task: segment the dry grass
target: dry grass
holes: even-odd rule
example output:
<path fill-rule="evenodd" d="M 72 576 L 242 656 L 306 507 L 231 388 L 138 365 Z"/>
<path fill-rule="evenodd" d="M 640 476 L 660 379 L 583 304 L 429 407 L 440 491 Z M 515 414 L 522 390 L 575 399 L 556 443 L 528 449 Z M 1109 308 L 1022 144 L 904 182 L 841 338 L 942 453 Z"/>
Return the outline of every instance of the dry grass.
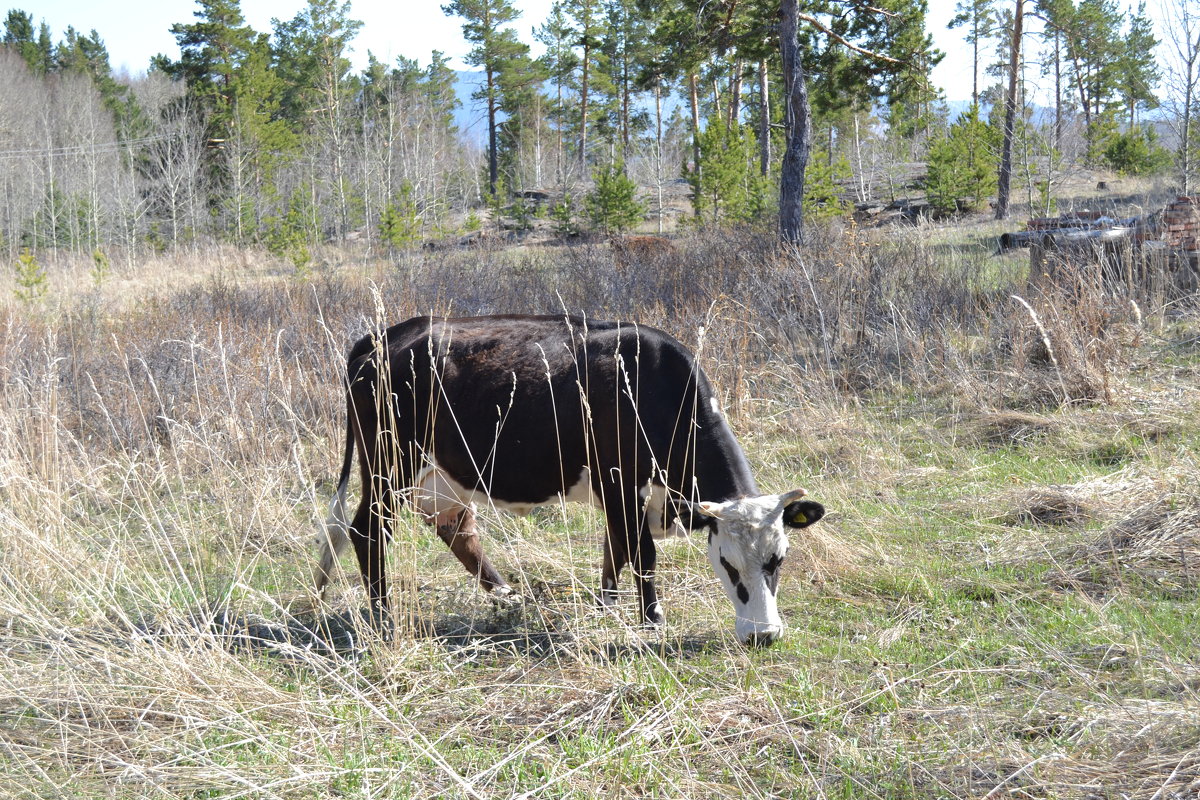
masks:
<path fill-rule="evenodd" d="M 922 797 L 1184 797 L 1196 791 L 1198 673 L 1183 653 L 1195 644 L 1196 471 L 1178 450 L 1190 424 L 1121 406 L 1148 386 L 1126 369 L 1137 343 L 1126 300 L 1078 287 L 1028 299 L 1041 326 L 973 256 L 939 251 L 920 236 L 883 240 L 831 228 L 803 254 L 778 255 L 755 234 L 707 234 L 676 242 L 675 256 L 640 270 L 617 270 L 604 246 L 410 254 L 390 266 L 331 249 L 300 278 L 261 256 L 221 249 L 168 262 L 114 258 L 114 276 L 97 288 L 86 281 L 87 263 L 55 263 L 49 305 L 0 309 L 0 705 L 0 795 L 16 797 Z M 809 535 L 795 536 L 780 603 L 793 632 L 779 648 L 753 653 L 732 642 L 730 611 L 698 541 L 663 545 L 661 584 L 670 623 L 659 633 L 633 627 L 633 602 L 600 614 L 593 600 L 601 522 L 595 511 L 568 506 L 517 519 L 484 511 L 490 554 L 528 599 L 521 609 L 494 608 L 416 518 L 403 517 L 389 556 L 400 619 L 395 638 L 382 643 L 362 621 L 363 594 L 348 558 L 329 605 L 315 606 L 305 587 L 313 565 L 312 535 L 332 486 L 343 423 L 338 383 L 345 346 L 372 325 L 427 311 L 555 311 L 563 308 L 657 324 L 699 349 L 765 490 L 803 484 L 832 511 Z M 1159 459 L 1114 471 L 1094 454 L 1105 440 L 1078 447 L 1076 416 L 1097 402 Z M 1065 461 L 1091 476 L 1073 483 L 1053 476 Z M 1056 358 L 1036 356 L 1048 338 Z M 986 513 L 963 509 L 983 497 Z"/>

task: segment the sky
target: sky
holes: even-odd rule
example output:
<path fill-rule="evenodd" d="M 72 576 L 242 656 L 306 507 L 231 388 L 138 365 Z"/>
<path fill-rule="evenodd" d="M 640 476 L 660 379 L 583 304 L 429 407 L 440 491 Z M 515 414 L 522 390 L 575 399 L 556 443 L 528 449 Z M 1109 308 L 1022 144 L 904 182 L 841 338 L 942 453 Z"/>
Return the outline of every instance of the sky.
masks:
<path fill-rule="evenodd" d="M 46 20 L 57 43 L 68 25 L 85 32 L 95 29 L 106 43 L 114 70 L 125 68 L 131 75 L 145 70 L 152 56 L 160 52 L 177 59 L 179 50 L 168 28 L 175 23 L 192 21 L 197 6 L 194 0 L 148 0 L 101 2 L 94 0 L 40 0 L 36 3 L 10 0 L 11 6 L 34 13 L 35 25 Z M 438 49 L 451 56 L 454 68 L 467 69 L 460 59 L 469 49 L 461 34 L 461 20 L 444 15 L 437 0 L 352 0 L 352 17 L 365 23 L 352 44 L 355 67 L 364 67 L 368 50 L 387 64 L 400 54 L 427 64 L 431 50 Z M 932 78 L 951 102 L 971 98 L 971 54 L 961 38 L 961 29 L 947 30 L 956 0 L 930 0 L 927 20 L 936 44 L 947 56 L 935 69 Z M 270 32 L 272 18 L 291 19 L 305 6 L 305 0 L 242 0 L 242 11 L 248 23 L 258 31 Z M 515 25 L 522 40 L 535 45 L 530 31 L 544 22 L 553 0 L 515 0 L 514 5 L 524 13 Z"/>

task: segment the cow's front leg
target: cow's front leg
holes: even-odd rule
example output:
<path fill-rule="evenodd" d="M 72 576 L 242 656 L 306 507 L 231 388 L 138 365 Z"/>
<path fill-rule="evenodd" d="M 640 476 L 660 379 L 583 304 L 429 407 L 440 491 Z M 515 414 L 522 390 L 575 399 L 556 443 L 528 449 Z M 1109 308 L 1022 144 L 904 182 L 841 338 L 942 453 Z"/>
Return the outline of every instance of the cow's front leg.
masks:
<path fill-rule="evenodd" d="M 633 569 L 641 620 L 648 624 L 661 624 L 664 619 L 657 598 L 654 582 L 656 551 L 652 537 L 642 520 L 635 506 L 625 510 L 625 514 L 609 512 L 601 581 L 600 601 L 603 605 L 610 606 L 617 601 L 617 583 L 622 568 L 628 563 Z"/>
<path fill-rule="evenodd" d="M 642 621 L 648 624 L 659 625 L 665 621 L 657 597 L 654 580 L 656 561 L 656 549 L 653 538 L 648 529 L 642 525 L 636 543 L 631 543 L 630 550 L 635 553 L 630 560 L 634 573 Z"/>
<path fill-rule="evenodd" d="M 472 508 L 468 507 L 460 510 L 444 512 L 437 515 L 433 521 L 439 537 L 446 543 L 468 572 L 478 580 L 483 589 L 499 596 L 508 596 L 512 594 L 512 590 L 483 552 L 475 524 L 475 515 Z"/>
<path fill-rule="evenodd" d="M 618 598 L 618 582 L 620 574 L 628 560 L 626 536 L 622 530 L 616 534 L 610 530 L 605 535 L 603 553 L 603 561 L 599 599 L 602 606 L 611 607 L 616 605 Z"/>

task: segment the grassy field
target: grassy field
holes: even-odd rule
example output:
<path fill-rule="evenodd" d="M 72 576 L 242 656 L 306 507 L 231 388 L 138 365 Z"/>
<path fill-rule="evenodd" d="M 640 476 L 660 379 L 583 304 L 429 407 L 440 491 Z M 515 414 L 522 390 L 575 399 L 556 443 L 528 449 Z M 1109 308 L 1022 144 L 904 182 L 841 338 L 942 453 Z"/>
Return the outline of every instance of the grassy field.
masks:
<path fill-rule="evenodd" d="M 804 254 L 775 254 L 761 234 L 696 235 L 637 271 L 617 270 L 607 246 L 422 252 L 385 264 L 331 249 L 303 276 L 257 254 L 221 249 L 164 259 L 119 258 L 98 286 L 82 260 L 53 262 L 47 301 L 0 309 L 0 797 L 425 798 L 429 797 L 1196 798 L 1200 784 L 1200 319 L 1161 273 L 1121 288 L 1080 267 L 1029 283 L 1024 255 L 994 257 L 986 236 L 920 228 L 902 233 L 820 230 Z M 659 585 L 668 621 L 661 632 L 637 628 L 632 596 L 613 613 L 595 608 L 602 520 L 593 508 L 547 508 L 523 519 L 483 510 L 489 555 L 528 599 L 522 608 L 495 608 L 416 517 L 401 518 L 388 561 L 401 621 L 394 641 L 380 642 L 361 621 L 364 596 L 350 556 L 323 606 L 306 590 L 316 558 L 315 533 L 336 476 L 344 421 L 338 379 L 347 346 L 375 323 L 427 312 L 557 311 L 563 309 L 658 324 L 697 348 L 766 492 L 804 486 L 831 511 L 824 522 L 796 536 L 779 592 L 788 634 L 775 648 L 751 651 L 734 642 L 730 607 L 697 540 L 662 544 Z"/>

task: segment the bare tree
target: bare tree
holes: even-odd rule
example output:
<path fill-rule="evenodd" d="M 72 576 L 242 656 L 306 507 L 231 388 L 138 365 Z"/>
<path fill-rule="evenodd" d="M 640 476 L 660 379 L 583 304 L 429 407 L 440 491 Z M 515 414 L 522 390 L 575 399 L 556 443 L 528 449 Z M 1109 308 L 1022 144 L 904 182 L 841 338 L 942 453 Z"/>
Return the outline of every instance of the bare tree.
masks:
<path fill-rule="evenodd" d="M 144 174 L 146 190 L 155 202 L 155 214 L 168 224 L 170 245 L 177 250 L 186 233 L 197 228 L 201 204 L 203 171 L 202 159 L 205 143 L 205 127 L 189 101 L 182 99 L 167 105 L 162 114 L 158 133 L 147 145 L 145 151 Z"/>
<path fill-rule="evenodd" d="M 1178 143 L 1176 157 L 1181 193 L 1188 194 L 1192 189 L 1196 163 L 1193 139 L 1196 135 L 1195 106 L 1200 88 L 1200 13 L 1193 0 L 1162 0 L 1160 5 L 1163 21 L 1164 51 L 1168 54 L 1164 72 L 1165 95 L 1162 101 Z"/>
<path fill-rule="evenodd" d="M 35 115 L 29 112 L 45 103 L 42 81 L 32 73 L 20 55 L 12 48 L 0 48 L 0 201 L 4 204 L 0 210 L 0 238 L 7 247 L 9 258 L 13 258 L 22 243 L 22 236 L 34 218 L 43 187 L 35 154 L 46 147 L 45 140 L 38 136 Z"/>

